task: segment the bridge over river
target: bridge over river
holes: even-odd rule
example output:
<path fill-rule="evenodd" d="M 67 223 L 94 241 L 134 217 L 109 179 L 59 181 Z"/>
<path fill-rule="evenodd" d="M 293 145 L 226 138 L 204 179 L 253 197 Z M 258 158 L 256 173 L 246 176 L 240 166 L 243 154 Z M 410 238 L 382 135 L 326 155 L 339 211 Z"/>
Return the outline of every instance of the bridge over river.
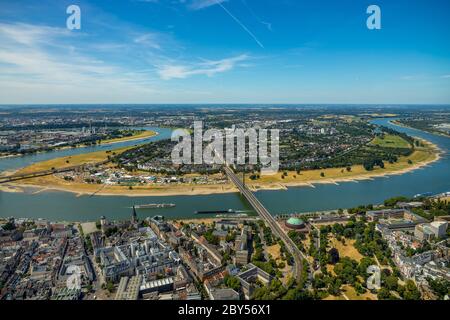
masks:
<path fill-rule="evenodd" d="M 275 219 L 250 190 L 237 176 L 229 166 L 224 165 L 224 169 L 226 174 L 233 184 L 238 188 L 241 193 L 251 205 L 253 208 L 259 215 L 268 225 L 271 229 L 273 234 L 281 239 L 284 243 L 286 247 L 293 257 L 294 261 L 293 271 L 294 277 L 297 281 L 301 280 L 303 264 L 303 259 L 307 259 L 306 258 L 289 236 L 285 233 Z"/>

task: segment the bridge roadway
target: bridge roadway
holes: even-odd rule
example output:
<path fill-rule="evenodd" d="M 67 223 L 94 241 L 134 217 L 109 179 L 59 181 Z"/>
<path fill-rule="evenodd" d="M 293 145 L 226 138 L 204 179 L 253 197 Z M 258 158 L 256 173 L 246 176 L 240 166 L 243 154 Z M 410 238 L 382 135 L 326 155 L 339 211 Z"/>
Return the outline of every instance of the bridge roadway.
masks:
<path fill-rule="evenodd" d="M 234 183 L 241 193 L 247 200 L 251 204 L 254 209 L 268 225 L 271 229 L 274 235 L 280 238 L 284 243 L 294 259 L 294 266 L 293 270 L 294 276 L 297 281 L 301 280 L 303 264 L 303 259 L 307 258 L 303 254 L 289 237 L 282 229 L 271 214 L 268 211 L 248 188 L 227 165 L 224 165 L 225 172 L 231 181 Z"/>
<path fill-rule="evenodd" d="M 7 176 L 0 176 L 0 184 L 26 179 L 44 176 L 53 174 L 58 173 L 69 172 L 74 171 L 79 169 L 84 170 L 84 168 L 94 166 L 102 165 L 107 163 L 111 160 L 107 160 L 99 162 L 90 164 L 90 163 L 78 165 L 52 169 L 19 174 L 15 174 Z"/>

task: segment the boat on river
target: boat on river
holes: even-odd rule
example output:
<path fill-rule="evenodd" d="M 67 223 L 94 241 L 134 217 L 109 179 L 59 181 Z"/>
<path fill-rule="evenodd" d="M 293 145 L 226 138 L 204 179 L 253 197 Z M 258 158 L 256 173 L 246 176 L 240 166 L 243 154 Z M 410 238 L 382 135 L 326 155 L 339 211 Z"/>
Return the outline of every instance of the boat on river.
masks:
<path fill-rule="evenodd" d="M 135 208 L 138 209 L 155 209 L 172 208 L 176 206 L 177 205 L 170 203 L 162 203 L 158 204 L 148 204 L 136 205 Z"/>

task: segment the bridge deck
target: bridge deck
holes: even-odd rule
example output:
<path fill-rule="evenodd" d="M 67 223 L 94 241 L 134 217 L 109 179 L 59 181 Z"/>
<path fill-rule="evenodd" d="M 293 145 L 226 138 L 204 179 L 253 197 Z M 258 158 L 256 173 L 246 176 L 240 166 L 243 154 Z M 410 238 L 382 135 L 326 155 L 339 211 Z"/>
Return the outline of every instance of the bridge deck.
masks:
<path fill-rule="evenodd" d="M 244 185 L 236 175 L 228 166 L 224 166 L 225 173 L 226 173 L 230 180 L 234 183 L 241 193 L 252 206 L 253 208 L 269 226 L 274 234 L 282 240 L 293 257 L 295 265 L 293 269 L 294 273 L 294 277 L 298 280 L 300 280 L 302 275 L 303 259 L 305 258 L 293 241 L 289 237 L 281 228 L 273 217 L 265 207 L 261 203 L 250 190 L 247 186 Z"/>

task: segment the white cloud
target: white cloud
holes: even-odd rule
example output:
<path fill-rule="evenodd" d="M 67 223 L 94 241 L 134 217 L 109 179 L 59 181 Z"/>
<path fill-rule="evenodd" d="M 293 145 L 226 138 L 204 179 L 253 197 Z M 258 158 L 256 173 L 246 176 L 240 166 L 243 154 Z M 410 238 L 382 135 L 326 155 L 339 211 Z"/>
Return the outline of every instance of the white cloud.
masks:
<path fill-rule="evenodd" d="M 219 60 L 212 59 L 189 63 L 186 57 L 182 58 L 181 52 L 172 51 L 176 44 L 170 46 L 170 54 L 166 49 L 168 41 L 159 33 L 138 32 L 129 29 L 128 36 L 122 43 L 116 40 L 98 41 L 93 35 L 67 31 L 66 29 L 26 24 L 0 23 L 0 104 L 9 103 L 98 103 L 120 102 L 127 103 L 175 102 L 182 98 L 186 103 L 206 94 L 195 91 L 195 87 L 190 87 L 189 83 L 184 83 L 178 87 L 173 84 L 168 85 L 162 80 L 183 79 L 197 75 L 211 76 L 231 70 L 236 67 L 245 67 L 243 62 L 249 58 L 246 54 Z"/>
<path fill-rule="evenodd" d="M 223 3 L 229 1 L 227 0 L 193 0 L 189 3 L 188 7 L 193 10 L 198 10 L 206 8 Z M 179 1 L 183 3 L 186 1 Z"/>
<path fill-rule="evenodd" d="M 92 100 L 125 93 L 129 95 L 131 92 L 148 93 L 155 92 L 151 85 L 153 80 L 146 74 L 137 74 L 129 75 L 126 69 L 116 65 L 107 63 L 91 55 L 81 53 L 71 44 L 71 40 L 80 34 L 70 32 L 66 29 L 24 24 L 10 24 L 0 23 L 0 91 L 1 103 L 37 103 L 51 101 L 57 96 L 61 101 L 63 95 L 72 100 L 88 97 Z"/>
<path fill-rule="evenodd" d="M 134 42 L 138 44 L 140 44 L 156 49 L 160 50 L 161 48 L 161 46 L 159 42 L 158 37 L 156 34 L 152 33 L 147 33 L 138 36 L 134 38 Z"/>
<path fill-rule="evenodd" d="M 225 2 L 229 1 L 227 0 L 178 0 L 172 2 L 177 3 L 184 5 L 188 8 L 192 10 L 200 10 L 206 8 Z M 158 0 L 135 0 L 139 2 L 156 3 L 162 3 Z M 168 1 L 169 3 L 173 1 Z"/>
<path fill-rule="evenodd" d="M 49 43 L 50 39 L 63 36 L 69 36 L 74 33 L 72 33 L 67 29 L 50 27 L 48 26 L 40 26 L 21 23 L 12 24 L 0 23 L 0 35 L 2 38 L 11 40 L 19 44 L 24 45 L 33 45 L 39 43 L 44 44 Z"/>
<path fill-rule="evenodd" d="M 158 68 L 158 73 L 161 79 L 165 80 L 176 79 L 183 79 L 187 78 L 191 76 L 200 75 L 205 75 L 210 77 L 218 73 L 221 73 L 232 70 L 239 62 L 247 60 L 249 57 L 244 54 L 238 56 L 215 61 L 207 60 L 203 62 L 192 65 L 185 65 L 177 64 L 163 65 Z"/>

